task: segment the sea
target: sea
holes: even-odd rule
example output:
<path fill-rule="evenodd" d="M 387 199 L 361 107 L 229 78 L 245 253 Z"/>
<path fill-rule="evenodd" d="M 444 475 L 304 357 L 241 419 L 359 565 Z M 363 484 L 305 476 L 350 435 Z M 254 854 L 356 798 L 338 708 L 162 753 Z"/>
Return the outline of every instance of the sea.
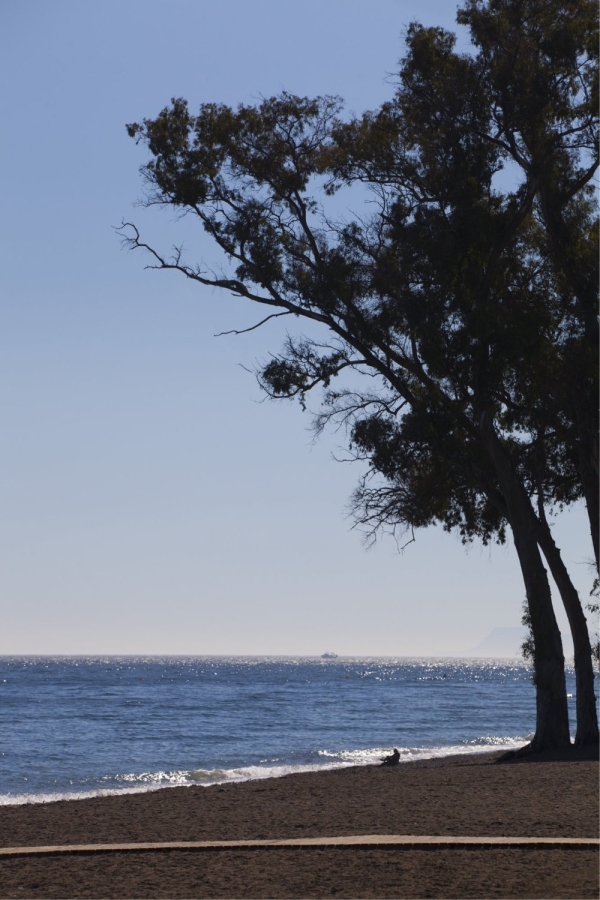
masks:
<path fill-rule="evenodd" d="M 181 785 L 205 785 L 281 776 L 289 773 L 373 764 L 397 746 L 403 761 L 519 747 L 530 737 L 535 725 L 535 697 L 530 668 L 518 659 L 339 658 L 331 654 L 321 658 L 243 657 L 0 657 L 0 805 L 33 803 L 163 789 Z M 570 713 L 574 713 L 574 674 L 567 672 Z"/>

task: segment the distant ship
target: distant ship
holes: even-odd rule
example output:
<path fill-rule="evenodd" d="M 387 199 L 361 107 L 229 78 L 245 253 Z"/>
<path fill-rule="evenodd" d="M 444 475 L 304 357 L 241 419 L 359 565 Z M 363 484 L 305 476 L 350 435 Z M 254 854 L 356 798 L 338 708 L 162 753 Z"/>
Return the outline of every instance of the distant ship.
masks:
<path fill-rule="evenodd" d="M 338 658 L 338 654 L 334 653 L 325 653 L 320 657 L 323 659 L 336 659 Z"/>

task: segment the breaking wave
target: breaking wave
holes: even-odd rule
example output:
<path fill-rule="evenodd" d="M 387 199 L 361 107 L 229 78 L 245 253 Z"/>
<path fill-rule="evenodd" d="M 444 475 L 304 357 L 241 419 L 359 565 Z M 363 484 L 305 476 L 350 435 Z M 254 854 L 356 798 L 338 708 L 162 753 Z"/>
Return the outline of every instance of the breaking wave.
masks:
<path fill-rule="evenodd" d="M 304 764 L 262 764 L 228 769 L 224 768 L 178 770 L 119 774 L 108 776 L 101 779 L 106 785 L 87 790 L 80 790 L 40 793 L 25 793 L 0 795 L 0 806 L 47 803 L 61 801 L 149 792 L 172 787 L 209 786 L 281 777 L 292 774 L 323 771 L 360 766 L 377 765 L 383 757 L 391 752 L 393 748 L 389 746 L 335 751 L 323 749 L 316 752 L 317 761 Z M 515 749 L 527 742 L 533 735 L 514 736 L 486 736 L 459 744 L 434 747 L 398 747 L 400 754 L 400 763 L 495 751 Z"/>

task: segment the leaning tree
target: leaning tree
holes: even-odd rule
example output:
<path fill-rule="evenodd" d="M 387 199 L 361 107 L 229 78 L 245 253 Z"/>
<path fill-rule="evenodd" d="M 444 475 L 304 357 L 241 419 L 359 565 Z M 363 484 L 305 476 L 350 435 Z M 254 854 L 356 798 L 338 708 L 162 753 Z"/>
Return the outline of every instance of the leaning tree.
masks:
<path fill-rule="evenodd" d="M 459 16 L 470 27 L 475 51 L 459 55 L 449 32 L 411 25 L 394 99 L 375 112 L 344 122 L 338 98 L 301 99 L 286 93 L 253 106 L 203 105 L 196 116 L 178 99 L 156 117 L 128 127 L 130 135 L 148 146 L 152 159 L 142 168 L 148 186 L 147 203 L 169 206 L 195 216 L 230 261 L 230 273 L 217 278 L 200 265 L 188 264 L 179 250 L 170 259 L 145 243 L 135 225 L 123 225 L 128 245 L 149 251 L 157 268 L 176 270 L 198 283 L 217 287 L 267 308 L 266 321 L 277 314 L 320 325 L 323 337 L 289 336 L 282 351 L 263 367 L 259 378 L 273 396 L 303 398 L 315 386 L 324 386 L 324 417 L 346 416 L 353 442 L 364 450 L 392 489 L 400 490 L 409 447 L 430 480 L 429 498 L 409 483 L 416 521 L 466 521 L 473 534 L 501 533 L 506 522 L 512 533 L 523 576 L 535 646 L 534 670 L 537 710 L 535 749 L 569 744 L 563 652 L 542 552 L 556 580 L 573 628 L 578 674 L 578 738 L 597 741 L 589 644 L 583 611 L 547 525 L 546 509 L 584 496 L 594 534 L 593 482 L 595 445 L 591 434 L 595 332 L 590 312 L 592 198 L 588 186 L 597 164 L 591 56 L 592 4 L 585 0 L 471 0 Z M 327 199 L 344 187 L 369 191 L 365 214 L 336 221 L 327 211 Z M 520 173 L 509 183 L 500 176 L 508 159 Z M 343 376 L 351 371 L 355 389 L 344 388 Z M 401 453 L 389 455 L 391 436 Z"/>
<path fill-rule="evenodd" d="M 538 289 L 548 294 L 541 319 L 523 330 L 520 353 L 509 376 L 509 388 L 497 392 L 505 423 L 510 419 L 512 462 L 518 449 L 526 486 L 537 504 L 537 538 L 561 595 L 573 634 L 577 683 L 577 742 L 598 740 L 594 680 L 586 618 L 549 526 L 545 506 L 585 498 L 596 561 L 598 557 L 598 425 L 597 222 L 590 181 L 598 165 L 596 34 L 595 10 L 591 3 L 485 3 L 472 1 L 459 14 L 459 22 L 469 25 L 478 53 L 470 69 L 485 94 L 469 92 L 469 101 L 487 105 L 487 132 L 472 118 L 469 125 L 470 139 L 483 138 L 497 146 L 501 163 L 510 162 L 520 170 L 520 189 L 529 189 L 532 202 L 528 254 L 537 269 Z M 385 186 L 398 144 L 396 134 L 408 124 L 435 156 L 434 165 L 446 173 L 454 160 L 454 177 L 460 182 L 461 146 L 455 143 L 452 158 L 443 137 L 467 106 L 464 100 L 453 106 L 457 57 L 437 52 L 422 29 L 401 72 L 401 87 L 394 101 L 377 114 L 340 128 L 344 147 L 340 173 Z M 370 522 L 374 521 L 377 493 L 371 489 L 360 496 L 369 502 Z M 498 509 L 498 496 L 478 478 L 484 494 Z M 532 292 L 532 281 L 520 301 L 527 304 Z M 385 514 L 389 522 L 389 494 L 386 488 Z M 471 468 L 470 481 L 481 472 L 481 468 Z"/>

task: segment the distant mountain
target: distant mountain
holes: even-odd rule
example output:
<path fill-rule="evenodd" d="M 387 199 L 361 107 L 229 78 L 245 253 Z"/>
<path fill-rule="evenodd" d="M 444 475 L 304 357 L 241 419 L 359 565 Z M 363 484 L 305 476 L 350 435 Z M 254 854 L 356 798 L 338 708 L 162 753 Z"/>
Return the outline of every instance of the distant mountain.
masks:
<path fill-rule="evenodd" d="M 513 627 L 496 627 L 475 647 L 468 651 L 468 656 L 495 657 L 521 657 L 521 646 L 527 635 L 527 628 L 523 626 L 515 626 Z M 573 650 L 571 636 L 562 634 L 564 651 L 566 656 L 572 656 Z"/>
<path fill-rule="evenodd" d="M 523 626 L 517 626 L 513 627 L 496 627 L 475 647 L 468 651 L 470 655 L 498 657 L 516 657 L 521 655 L 521 646 L 527 635 L 527 628 Z"/>

